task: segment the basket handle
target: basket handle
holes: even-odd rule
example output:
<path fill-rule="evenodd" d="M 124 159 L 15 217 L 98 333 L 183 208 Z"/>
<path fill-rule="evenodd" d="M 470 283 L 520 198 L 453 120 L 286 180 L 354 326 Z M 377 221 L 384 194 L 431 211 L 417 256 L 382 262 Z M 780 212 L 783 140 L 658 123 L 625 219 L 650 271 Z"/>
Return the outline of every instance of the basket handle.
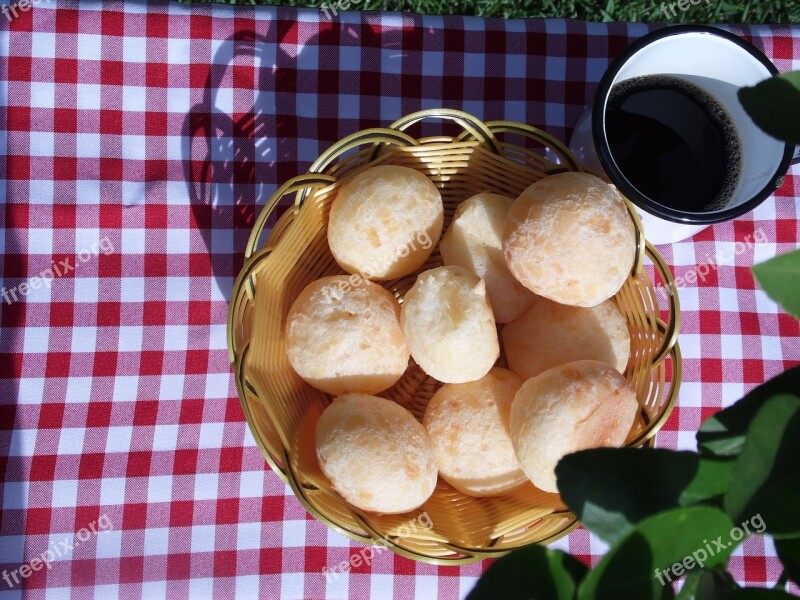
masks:
<path fill-rule="evenodd" d="M 629 215 L 634 225 L 636 249 L 634 262 L 631 271 L 632 276 L 637 276 L 641 271 L 643 267 L 644 259 L 647 253 L 647 244 L 644 232 L 644 228 L 638 213 L 635 207 L 626 197 L 622 196 L 626 206 Z"/>
<path fill-rule="evenodd" d="M 465 112 L 453 109 L 442 108 L 440 109 L 428 109 L 409 114 L 396 121 L 389 126 L 392 130 L 404 131 L 411 126 L 426 119 L 443 119 L 453 121 L 463 128 L 467 134 L 487 145 L 494 154 L 503 155 L 492 131 L 487 125 L 473 116 Z"/>
<path fill-rule="evenodd" d="M 676 292 L 674 278 L 670 269 L 659 252 L 648 242 L 645 242 L 645 252 L 653 263 L 654 267 L 661 277 L 668 295 L 669 309 L 669 320 L 664 324 L 659 318 L 659 326 L 664 328 L 664 341 L 660 350 L 653 359 L 653 366 L 660 365 L 672 351 L 677 342 L 680 326 L 680 306 L 678 296 Z"/>
<path fill-rule="evenodd" d="M 491 121 L 486 124 L 493 133 L 506 133 L 517 134 L 539 142 L 543 142 L 561 159 L 564 164 L 569 165 L 571 171 L 582 171 L 585 169 L 567 146 L 548 132 L 526 124 L 510 121 L 499 120 L 501 121 Z"/>
<path fill-rule="evenodd" d="M 350 135 L 337 142 L 322 154 L 309 168 L 310 173 L 322 173 L 331 163 L 349 150 L 368 143 L 379 144 L 387 143 L 404 146 L 418 146 L 419 142 L 401 131 L 384 128 L 370 128 Z"/>
<path fill-rule="evenodd" d="M 635 257 L 631 272 L 634 277 L 639 275 L 644 268 L 644 257 L 649 257 L 660 276 L 667 292 L 669 305 L 669 320 L 665 323 L 658 318 L 659 329 L 663 329 L 664 339 L 662 346 L 653 359 L 653 366 L 660 365 L 672 351 L 677 341 L 680 323 L 680 311 L 679 300 L 675 291 L 675 286 L 673 274 L 661 255 L 650 243 L 646 241 L 643 224 L 635 207 L 627 198 L 623 196 L 629 215 L 634 224 L 636 243 Z"/>
<path fill-rule="evenodd" d="M 282 197 L 293 192 L 304 193 L 336 183 L 337 179 L 331 176 L 317 173 L 308 173 L 290 179 L 274 192 L 260 212 L 247 243 L 245 251 L 245 260 L 249 259 L 258 249 L 258 243 L 265 227 L 268 218 L 273 209 Z"/>

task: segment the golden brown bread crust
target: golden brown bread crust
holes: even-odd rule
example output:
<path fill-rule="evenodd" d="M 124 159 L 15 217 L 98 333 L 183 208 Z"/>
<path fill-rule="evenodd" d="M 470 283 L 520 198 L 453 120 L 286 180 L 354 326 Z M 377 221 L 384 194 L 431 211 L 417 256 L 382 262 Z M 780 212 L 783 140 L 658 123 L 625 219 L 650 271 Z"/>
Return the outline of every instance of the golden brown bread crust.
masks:
<path fill-rule="evenodd" d="M 499 344 L 495 322 L 482 279 L 462 268 L 453 266 L 431 269 L 421 274 L 414 285 L 406 294 L 402 305 L 400 323 L 408 346 L 414 359 L 427 374 L 443 383 L 462 383 L 479 379 L 489 372 L 499 356 Z"/>
<path fill-rule="evenodd" d="M 632 427 L 639 405 L 634 391 L 621 374 L 609 365 L 596 361 L 578 361 L 550 369 L 526 381 L 517 393 L 512 405 L 510 417 L 511 438 L 522 469 L 534 485 L 545 491 L 557 492 L 555 468 L 559 460 L 567 454 L 585 449 L 601 447 L 619 447 L 623 445 Z"/>
<path fill-rule="evenodd" d="M 370 280 L 389 280 L 409 274 L 421 267 L 433 251 L 441 234 L 443 223 L 443 205 L 440 191 L 424 174 L 407 167 L 382 165 L 366 169 L 343 184 L 331 206 L 327 232 L 329 247 L 335 259 L 346 272 L 360 274 Z"/>
<path fill-rule="evenodd" d="M 434 491 L 438 474 L 430 441 L 424 428 L 408 411 L 393 401 L 360 394 L 348 394 L 336 398 L 321 416 L 316 429 L 316 450 L 320 467 L 335 489 L 351 504 L 363 510 L 389 514 L 403 513 L 416 509 L 426 501 Z"/>
<path fill-rule="evenodd" d="M 506 325 L 502 332 L 503 346 L 510 369 L 525 379 L 535 376 L 555 366 L 579 360 L 598 360 L 609 364 L 621 372 L 625 371 L 630 351 L 630 334 L 626 322 L 613 300 L 608 300 L 595 307 L 585 308 L 559 304 L 542 297 L 537 297 L 530 309 L 519 319 Z"/>
<path fill-rule="evenodd" d="M 461 266 L 484 280 L 497 323 L 508 323 L 520 317 L 528 308 L 536 296 L 515 279 L 508 267 L 502 250 L 502 234 L 505 220 L 514 199 L 484 191 L 459 204 L 451 224 L 441 241 L 439 248 L 445 265 Z"/>
<path fill-rule="evenodd" d="M 350 392 L 373 394 L 391 387 L 403 374 L 408 366 L 409 354 L 399 323 L 400 307 L 393 295 L 375 283 L 342 275 L 323 278 L 312 283 L 303 290 L 291 307 L 286 320 L 286 347 L 290 363 L 300 377 L 316 388 L 334 395 Z"/>
<path fill-rule="evenodd" d="M 588 307 L 594 306 L 613 296 L 626 281 L 633 263 L 635 251 L 635 230 L 623 199 L 616 188 L 589 174 L 569 172 L 548 176 L 533 184 L 520 195 L 510 209 L 503 233 L 504 255 L 511 271 L 520 282 L 533 292 L 563 304 Z"/>
<path fill-rule="evenodd" d="M 460 384 L 446 384 L 435 393 L 426 408 L 423 423 L 430 436 L 440 475 L 456 489 L 468 495 L 487 496 L 503 494 L 517 487 L 527 480 L 520 467 L 511 442 L 509 427 L 509 417 L 512 401 L 523 381 L 512 372 L 501 368 L 495 368 L 478 381 Z"/>

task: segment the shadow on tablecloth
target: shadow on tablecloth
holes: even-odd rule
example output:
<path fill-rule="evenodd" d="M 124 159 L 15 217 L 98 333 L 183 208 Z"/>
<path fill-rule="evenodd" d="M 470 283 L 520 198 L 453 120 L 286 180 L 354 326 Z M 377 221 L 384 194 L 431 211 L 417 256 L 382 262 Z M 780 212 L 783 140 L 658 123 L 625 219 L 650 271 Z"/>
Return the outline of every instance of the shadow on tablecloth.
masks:
<path fill-rule="evenodd" d="M 279 20 L 269 24 L 266 33 L 247 31 L 239 32 L 219 45 L 209 67 L 202 101 L 194 105 L 187 114 L 183 124 L 183 165 L 195 226 L 200 230 L 209 254 L 213 274 L 225 299 L 229 299 L 233 282 L 242 266 L 245 246 L 259 211 L 279 185 L 292 177 L 305 172 L 315 156 L 299 156 L 298 105 L 303 99 L 297 92 L 297 78 L 303 75 L 297 64 L 304 49 L 310 47 L 334 47 L 341 42 L 341 25 L 326 30 L 301 45 L 283 40 L 292 35 L 292 24 Z M 318 119 L 316 125 L 319 146 L 324 148 L 337 139 L 338 125 L 334 119 Z M 253 70 L 256 65 L 252 105 L 244 107 L 241 78 Z M 368 31 L 365 35 L 372 38 L 360 42 L 379 47 L 387 42 L 387 38 Z M 268 230 L 288 206 L 283 203 L 266 224 Z M 236 73 L 237 61 L 246 68 Z"/>
<path fill-rule="evenodd" d="M 363 22 L 359 25 L 333 20 L 308 40 L 298 41 L 297 21 L 279 18 L 272 22 L 258 22 L 265 29 L 242 31 L 220 43 L 209 66 L 202 98 L 185 116 L 182 133 L 183 166 L 195 223 L 206 245 L 217 286 L 228 300 L 234 280 L 241 268 L 246 243 L 259 211 L 280 183 L 305 172 L 316 157 L 336 141 L 362 128 L 384 126 L 406 113 L 426 108 L 430 102 L 418 88 L 422 81 L 422 74 L 390 78 L 377 84 L 381 97 L 367 93 L 355 98 L 352 80 L 339 81 L 340 73 L 329 68 L 344 59 L 343 46 L 356 47 L 370 56 L 389 49 L 392 57 L 402 61 L 409 50 L 416 56 L 429 44 L 423 37 L 435 35 L 420 28 L 421 17 L 409 16 L 414 22 L 414 37 L 400 29 L 383 30 Z M 457 135 L 461 130 L 452 123 L 427 122 L 410 130 L 411 135 Z M 364 79 L 381 78 L 381 72 L 360 72 L 349 67 L 348 76 Z M 384 96 L 395 100 L 395 111 L 374 110 Z M 266 222 L 268 231 L 287 207 L 284 201 Z M 460 103 L 441 100 L 437 103 L 463 109 Z M 356 102 L 358 106 L 345 106 L 346 115 L 341 115 L 342 102 Z M 362 59 L 362 65 L 371 64 L 370 59 Z M 246 79 L 256 71 L 251 84 Z"/>

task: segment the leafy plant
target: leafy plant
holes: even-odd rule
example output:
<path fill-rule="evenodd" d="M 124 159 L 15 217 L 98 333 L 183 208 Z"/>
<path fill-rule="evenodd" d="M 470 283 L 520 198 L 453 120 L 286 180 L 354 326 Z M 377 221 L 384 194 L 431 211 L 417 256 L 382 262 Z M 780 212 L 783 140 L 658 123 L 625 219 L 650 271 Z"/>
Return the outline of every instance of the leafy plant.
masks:
<path fill-rule="evenodd" d="M 594 569 L 588 569 L 569 554 L 534 545 L 513 552 L 492 564 L 470 594 L 468 600 L 502 599 L 559 600 L 778 600 L 796 597 L 783 590 L 788 577 L 800 584 L 800 367 L 795 367 L 749 392 L 741 401 L 705 420 L 697 434 L 698 452 L 678 452 L 662 449 L 592 449 L 568 455 L 559 462 L 556 472 L 560 496 L 585 527 L 612 545 Z M 771 534 L 785 572 L 773 589 L 741 588 L 725 569 L 730 554 L 750 535 Z M 752 268 L 767 294 L 798 316 L 800 257 L 800 250 Z M 687 579 L 677 597 L 671 583 L 685 574 Z"/>
<path fill-rule="evenodd" d="M 800 320 L 800 256 L 800 250 L 776 257 L 762 264 L 753 267 L 754 275 L 759 283 L 773 300 L 779 303 L 791 314 Z M 800 111 L 800 100 L 797 107 Z"/>
<path fill-rule="evenodd" d="M 800 72 L 796 71 L 779 75 L 765 80 L 754 86 L 741 88 L 738 93 L 739 99 L 746 111 L 760 128 L 772 136 L 780 140 L 800 145 Z M 800 296 L 795 296 L 795 300 L 800 302 Z"/>

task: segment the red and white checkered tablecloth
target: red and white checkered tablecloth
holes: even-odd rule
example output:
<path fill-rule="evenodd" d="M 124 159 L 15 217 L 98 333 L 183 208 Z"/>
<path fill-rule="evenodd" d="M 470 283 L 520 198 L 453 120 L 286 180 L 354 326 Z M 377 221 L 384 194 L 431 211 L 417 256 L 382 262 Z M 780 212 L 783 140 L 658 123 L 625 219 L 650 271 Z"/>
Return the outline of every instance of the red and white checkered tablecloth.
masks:
<path fill-rule="evenodd" d="M 602 24 L 560 20 L 509 20 L 345 12 L 334 20 L 317 11 L 150 2 L 39 0 L 0 14 L 0 171 L 3 206 L 0 389 L 0 598 L 224 597 L 261 598 L 454 598 L 465 595 L 485 566 L 435 567 L 382 552 L 372 561 L 327 581 L 320 571 L 348 559 L 362 547 L 313 520 L 266 465 L 245 424 L 228 365 L 225 330 L 227 301 L 256 211 L 280 182 L 300 173 L 333 142 L 359 129 L 383 125 L 418 109 L 443 106 L 463 109 L 485 120 L 506 119 L 527 122 L 566 139 L 611 58 L 650 27 L 642 24 Z M 713 258 L 719 265 L 702 280 L 682 288 L 684 377 L 678 406 L 657 440 L 665 448 L 692 448 L 699 422 L 760 382 L 800 362 L 800 327 L 755 287 L 748 265 L 799 246 L 800 176 L 795 167 L 778 193 L 749 215 L 661 249 L 678 276 Z M 780 568 L 771 541 L 753 537 L 733 555 L 731 569 L 739 582 L 758 585 L 777 580 Z M 800 27 L 732 27 L 763 49 L 781 71 L 800 68 Z M 554 545 L 595 563 L 605 546 L 582 529 Z"/>

